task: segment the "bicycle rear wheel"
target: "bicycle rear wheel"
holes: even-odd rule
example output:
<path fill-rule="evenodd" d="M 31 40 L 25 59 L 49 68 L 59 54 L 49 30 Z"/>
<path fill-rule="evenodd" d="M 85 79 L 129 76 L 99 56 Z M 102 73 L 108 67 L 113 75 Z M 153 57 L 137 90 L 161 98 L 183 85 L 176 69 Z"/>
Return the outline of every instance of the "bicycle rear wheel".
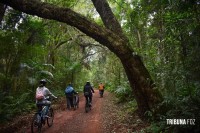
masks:
<path fill-rule="evenodd" d="M 79 98 L 77 101 L 77 108 L 79 108 Z"/>
<path fill-rule="evenodd" d="M 51 108 L 50 108 L 47 115 L 48 115 L 47 120 L 47 125 L 50 127 L 53 125 L 54 115 L 53 109 Z"/>
<path fill-rule="evenodd" d="M 85 112 L 88 113 L 89 111 L 90 109 L 91 111 L 91 107 L 90 103 L 86 103 L 85 108 Z"/>
<path fill-rule="evenodd" d="M 77 108 L 77 103 L 76 99 L 77 101 L 76 96 L 73 97 L 73 102 L 74 110 L 78 109 Z"/>
<path fill-rule="evenodd" d="M 89 107 L 86 102 L 85 108 L 85 112 L 88 113 L 89 109 Z"/>
<path fill-rule="evenodd" d="M 74 109 L 75 111 L 78 107 L 79 109 L 79 97 L 80 96 L 76 95 L 73 100 L 74 105 Z"/>
<path fill-rule="evenodd" d="M 86 114 L 88 112 L 89 112 L 90 109 L 91 111 L 91 106 L 90 101 L 91 103 L 89 96 L 88 96 L 86 100 L 85 109 Z"/>
<path fill-rule="evenodd" d="M 41 133 L 42 124 L 41 119 L 41 117 L 39 113 L 36 113 L 33 117 L 31 124 L 31 132 L 34 133 Z"/>

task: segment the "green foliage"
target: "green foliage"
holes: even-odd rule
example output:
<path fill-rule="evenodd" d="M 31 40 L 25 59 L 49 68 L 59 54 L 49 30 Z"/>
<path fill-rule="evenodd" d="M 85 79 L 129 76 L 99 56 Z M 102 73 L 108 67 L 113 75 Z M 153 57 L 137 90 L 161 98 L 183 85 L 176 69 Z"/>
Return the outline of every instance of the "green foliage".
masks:
<path fill-rule="evenodd" d="M 45 78 L 49 81 L 47 87 L 57 96 L 64 96 L 64 89 L 68 83 L 73 83 L 75 89 L 82 91 L 84 84 L 88 79 L 96 88 L 99 82 L 105 83 L 106 89 L 116 94 L 120 102 L 128 102 L 128 109 L 134 111 L 136 105 L 133 99 L 133 93 L 129 85 L 126 75 L 119 59 L 107 49 L 101 46 L 93 40 L 87 37 L 72 27 L 53 21 L 45 20 L 27 15 L 9 8 L 6 13 L 2 22 L 0 34 L 0 92 L 0 115 L 1 121 L 10 119 L 16 115 L 34 108 L 34 93 L 40 79 Z M 200 89 L 200 49 L 199 44 L 200 40 L 199 7 L 199 2 L 195 1 L 178 0 L 174 1 L 146 0 L 109 0 L 113 11 L 122 26 L 124 32 L 130 41 L 130 46 L 141 57 L 149 71 L 157 87 L 162 93 L 164 100 L 159 106 L 164 105 L 167 113 L 164 115 L 158 115 L 159 121 L 152 122 L 149 132 L 171 132 L 192 131 L 200 129 L 199 125 L 192 127 L 185 127 L 181 130 L 179 127 L 167 126 L 165 123 L 167 118 L 190 118 L 199 119 Z M 96 14 L 91 1 L 80 0 L 82 1 L 72 0 L 65 1 L 59 0 L 44 0 L 47 2 L 61 6 L 71 8 L 102 25 L 102 21 Z M 154 120 L 152 112 L 145 112 L 150 120 Z"/>
<path fill-rule="evenodd" d="M 62 43 L 67 41 L 61 39 L 66 39 L 70 37 L 70 36 L 62 26 L 62 25 L 55 23 L 44 22 L 44 21 L 40 19 L 35 17 L 31 17 L 21 13 L 13 13 L 13 10 L 9 10 L 5 16 L 5 21 L 2 26 L 2 29 L 0 33 L 0 46 L 1 44 L 0 53 L 0 79 L 1 87 L 0 85 L 1 96 L 0 109 L 1 121 L 9 120 L 13 118 L 17 115 L 35 108 L 35 103 L 34 99 L 35 95 L 35 91 L 38 85 L 38 81 L 42 78 L 46 78 L 48 81 L 47 87 L 57 96 L 64 96 L 64 90 L 67 81 L 71 80 L 72 81 L 76 79 L 71 79 L 70 73 L 76 74 L 81 68 L 79 59 L 74 59 L 77 55 L 73 50 L 75 48 L 70 46 L 71 44 L 64 43 L 65 46 L 68 45 L 66 50 L 59 53 L 56 55 L 51 53 L 55 53 L 61 49 L 63 50 Z M 68 57 L 68 50 L 70 49 L 72 53 L 71 56 L 72 58 Z M 54 58 L 55 58 L 62 63 L 53 62 Z M 47 27 L 52 25 L 56 28 L 53 29 Z M 65 57 L 64 61 L 60 60 Z M 53 39 L 55 35 L 57 38 Z"/>
<path fill-rule="evenodd" d="M 152 123 L 149 128 L 146 129 L 146 132 L 149 133 L 153 132 L 154 133 L 168 133 L 163 130 L 166 128 L 166 121 L 161 121 L 158 123 Z"/>
<path fill-rule="evenodd" d="M 177 90 L 176 97 L 171 96 L 167 96 L 163 102 L 163 104 L 167 105 L 170 109 L 167 112 L 165 118 L 168 119 L 172 118 L 183 119 L 196 119 L 196 121 L 195 126 L 185 126 L 183 127 L 171 126 L 169 130 L 173 130 L 173 132 L 178 132 L 187 131 L 189 132 L 195 130 L 195 131 L 199 131 L 200 127 L 199 126 L 198 118 L 200 117 L 199 109 L 198 105 L 200 104 L 199 94 L 199 88 L 196 86 L 191 86 L 192 87 L 180 89 L 182 88 L 180 88 Z"/>
<path fill-rule="evenodd" d="M 32 100 L 30 100 L 31 93 L 29 91 L 28 93 L 24 93 L 20 95 L 12 96 L 6 96 L 3 100 L 3 95 L 1 94 L 0 102 L 3 104 L 0 104 L 0 119 L 1 117 L 0 121 L 1 123 L 7 120 L 11 120 L 17 115 L 26 113 L 32 110 L 35 106 L 35 105 Z"/>
<path fill-rule="evenodd" d="M 182 131 L 178 126 L 170 127 L 165 124 L 167 118 L 193 118 L 197 120 L 199 117 L 199 110 L 198 106 L 200 99 L 198 95 L 200 86 L 199 79 L 199 70 L 200 66 L 199 59 L 199 35 L 199 22 L 196 22 L 200 19 L 199 12 L 199 2 L 195 1 L 160 1 L 156 0 L 148 1 L 144 0 L 138 1 L 131 1 L 113 0 L 116 2 L 118 19 L 122 21 L 124 31 L 128 36 L 131 43 L 130 45 L 134 48 L 135 52 L 141 56 L 151 75 L 154 80 L 156 85 L 160 90 L 164 98 L 162 105 L 167 106 L 167 114 L 165 115 L 158 116 L 159 120 L 151 124 L 150 132 L 171 132 L 190 132 L 194 131 L 198 132 L 198 126 L 183 127 Z M 150 112 L 145 112 L 152 122 L 154 115 Z"/>
<path fill-rule="evenodd" d="M 131 113 L 135 112 L 137 109 L 137 103 L 135 99 L 133 99 L 133 96 L 132 98 L 130 94 L 130 99 L 128 99 L 126 106 L 126 110 Z"/>
<path fill-rule="evenodd" d="M 133 94 L 131 89 L 128 84 L 129 83 L 125 83 L 121 85 L 116 88 L 116 90 L 114 90 L 114 92 L 118 98 L 119 100 L 119 102 L 125 102 L 129 101 L 133 99 Z"/>
<path fill-rule="evenodd" d="M 45 2 L 46 2 L 58 5 L 68 7 L 69 8 L 74 6 L 78 3 L 77 0 L 69 0 L 65 1 L 61 0 L 45 0 Z"/>

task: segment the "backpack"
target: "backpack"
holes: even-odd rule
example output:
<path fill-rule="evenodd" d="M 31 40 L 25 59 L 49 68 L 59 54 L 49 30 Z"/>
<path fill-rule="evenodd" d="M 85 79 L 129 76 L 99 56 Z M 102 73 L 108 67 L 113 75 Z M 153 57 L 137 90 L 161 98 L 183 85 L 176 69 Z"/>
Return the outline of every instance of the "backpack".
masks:
<path fill-rule="evenodd" d="M 65 90 L 65 94 L 68 94 L 72 92 L 73 90 L 73 88 L 71 87 L 67 87 Z"/>
<path fill-rule="evenodd" d="M 84 92 L 84 96 L 89 96 L 89 92 Z"/>
<path fill-rule="evenodd" d="M 43 90 L 41 89 L 37 89 L 36 94 L 36 100 L 40 100 L 44 99 L 44 97 Z"/>
<path fill-rule="evenodd" d="M 91 88 L 93 87 L 89 86 L 86 85 L 84 88 L 84 96 L 88 96 L 91 95 Z"/>

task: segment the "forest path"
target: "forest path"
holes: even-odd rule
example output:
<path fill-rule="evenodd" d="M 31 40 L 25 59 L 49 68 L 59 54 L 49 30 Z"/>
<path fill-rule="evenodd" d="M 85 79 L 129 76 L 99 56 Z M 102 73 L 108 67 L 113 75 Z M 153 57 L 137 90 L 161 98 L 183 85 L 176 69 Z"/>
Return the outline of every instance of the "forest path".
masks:
<path fill-rule="evenodd" d="M 149 126 L 148 124 L 141 121 L 136 113 L 131 113 L 126 111 L 126 106 L 123 104 L 117 104 L 117 98 L 111 93 L 105 91 L 103 98 L 100 98 L 98 90 L 95 91 L 93 98 L 92 110 L 85 114 L 85 107 L 84 109 L 85 102 L 85 98 L 83 94 L 79 94 L 80 101 L 79 104 L 79 108 L 76 110 L 66 110 L 66 98 L 57 99 L 60 100 L 52 104 L 55 113 L 53 127 L 48 127 L 46 123 L 42 128 L 42 133 L 119 133 L 138 132 L 142 129 Z M 34 112 L 26 115 L 22 115 L 16 118 L 11 122 L 5 125 L 0 125 L 0 133 L 30 133 L 31 131 L 30 126 L 31 122 Z"/>
<path fill-rule="evenodd" d="M 63 101 L 61 104 L 62 109 L 55 112 L 54 122 L 52 127 L 48 127 L 46 123 L 44 127 L 42 127 L 42 132 L 45 133 L 103 133 L 102 128 L 101 113 L 101 109 L 103 105 L 103 101 L 105 100 L 108 95 L 108 92 L 105 92 L 104 97 L 105 98 L 101 98 L 100 99 L 98 90 L 95 90 L 95 93 L 93 93 L 93 99 L 92 110 L 87 113 L 85 111 L 85 98 L 82 93 L 79 96 L 80 100 L 79 104 L 79 108 L 76 110 L 66 110 L 66 101 Z M 30 129 L 25 129 L 26 131 L 25 130 L 26 133 L 30 132 Z"/>

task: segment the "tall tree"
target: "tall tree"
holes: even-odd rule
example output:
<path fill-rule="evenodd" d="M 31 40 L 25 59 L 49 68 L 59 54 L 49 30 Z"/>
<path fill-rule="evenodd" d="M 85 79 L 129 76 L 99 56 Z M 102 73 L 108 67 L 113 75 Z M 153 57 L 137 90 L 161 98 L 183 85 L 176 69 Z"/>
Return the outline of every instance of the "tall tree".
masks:
<path fill-rule="evenodd" d="M 92 0 L 104 23 L 105 27 L 102 27 L 93 22 L 89 21 L 88 19 L 81 15 L 75 12 L 68 8 L 58 7 L 54 5 L 34 0 L 0 0 L 0 2 L 7 5 L 12 7 L 17 10 L 24 12 L 28 14 L 35 15 L 47 19 L 51 19 L 59 21 L 75 27 L 84 33 L 93 38 L 100 43 L 105 46 L 111 51 L 117 55 L 121 61 L 127 75 L 129 81 L 134 93 L 138 106 L 139 111 L 143 116 L 145 112 L 150 110 L 155 107 L 157 103 L 161 102 L 162 98 L 159 92 L 155 87 L 150 75 L 139 56 L 129 47 L 129 42 L 127 38 L 123 33 L 121 29 L 120 25 L 113 14 L 106 0 Z"/>

